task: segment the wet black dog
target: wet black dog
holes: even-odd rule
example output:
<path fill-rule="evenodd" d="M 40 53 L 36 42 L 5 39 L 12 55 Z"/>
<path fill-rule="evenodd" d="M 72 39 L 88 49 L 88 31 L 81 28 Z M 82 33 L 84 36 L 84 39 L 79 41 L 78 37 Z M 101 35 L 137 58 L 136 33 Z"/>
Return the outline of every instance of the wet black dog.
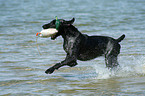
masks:
<path fill-rule="evenodd" d="M 73 18 L 72 20 L 68 21 L 62 20 L 64 19 L 59 19 L 60 23 L 58 31 L 58 33 L 51 37 L 52 40 L 57 39 L 55 38 L 61 35 L 64 40 L 63 47 L 65 51 L 67 54 L 65 60 L 61 62 L 56 64 L 45 71 L 46 74 L 50 74 L 54 72 L 55 70 L 60 68 L 61 67 L 66 65 L 72 67 L 77 65 L 77 60 L 85 61 L 93 59 L 99 56 L 105 56 L 105 60 L 106 66 L 110 69 L 111 69 L 119 65 L 117 61 L 117 57 L 120 52 L 120 47 L 121 49 L 119 42 L 121 42 L 125 37 L 125 35 L 123 35 L 117 39 L 114 39 L 110 37 L 104 36 L 89 36 L 78 31 L 79 30 L 72 25 L 75 19 Z M 52 28 L 56 28 L 56 20 L 54 20 L 49 23 L 42 26 L 44 30 L 45 29 Z"/>

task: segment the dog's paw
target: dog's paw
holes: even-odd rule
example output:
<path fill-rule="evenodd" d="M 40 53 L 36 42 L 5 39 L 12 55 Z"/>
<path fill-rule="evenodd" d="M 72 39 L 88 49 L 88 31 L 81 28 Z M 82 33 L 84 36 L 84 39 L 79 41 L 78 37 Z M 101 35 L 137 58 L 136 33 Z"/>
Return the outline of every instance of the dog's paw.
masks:
<path fill-rule="evenodd" d="M 55 69 L 54 68 L 50 68 L 45 71 L 46 74 L 50 74 L 53 73 Z"/>

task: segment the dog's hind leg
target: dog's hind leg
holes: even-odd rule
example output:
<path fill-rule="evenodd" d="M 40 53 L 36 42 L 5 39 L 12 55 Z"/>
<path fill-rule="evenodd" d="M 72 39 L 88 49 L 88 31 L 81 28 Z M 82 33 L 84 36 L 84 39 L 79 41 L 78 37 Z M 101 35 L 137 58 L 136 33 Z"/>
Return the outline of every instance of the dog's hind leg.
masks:
<path fill-rule="evenodd" d="M 105 59 L 106 67 L 108 67 L 110 69 L 117 67 L 119 64 L 117 60 L 117 57 L 120 52 L 120 45 L 118 44 L 113 44 L 115 45 L 111 45 L 111 48 L 109 45 L 107 52 L 106 50 Z"/>
<path fill-rule="evenodd" d="M 117 60 L 117 56 L 112 55 L 108 55 L 110 56 L 105 57 L 106 68 L 107 67 L 110 69 L 117 67 L 119 65 Z"/>

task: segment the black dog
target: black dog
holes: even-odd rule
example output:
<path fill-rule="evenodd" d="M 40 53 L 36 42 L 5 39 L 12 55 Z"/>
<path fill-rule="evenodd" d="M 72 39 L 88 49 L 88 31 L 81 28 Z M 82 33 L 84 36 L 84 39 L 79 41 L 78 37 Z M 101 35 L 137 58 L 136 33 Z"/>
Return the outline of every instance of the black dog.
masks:
<path fill-rule="evenodd" d="M 46 74 L 50 74 L 54 72 L 55 70 L 60 68 L 61 67 L 66 65 L 72 67 L 77 65 L 77 60 L 85 61 L 93 59 L 99 56 L 105 55 L 105 60 L 106 66 L 110 69 L 111 69 L 119 65 L 117 61 L 117 57 L 120 52 L 120 47 L 121 49 L 119 42 L 121 42 L 125 37 L 125 35 L 123 35 L 117 39 L 114 39 L 110 37 L 104 36 L 89 36 L 78 31 L 79 30 L 72 25 L 75 20 L 74 17 L 72 20 L 68 21 L 66 21 L 62 19 L 58 19 L 60 22 L 59 28 L 57 34 L 51 37 L 52 40 L 57 39 L 55 38 L 61 35 L 64 40 L 63 47 L 65 51 L 67 54 L 65 60 L 61 62 L 56 64 L 45 71 Z M 56 20 L 54 20 L 49 23 L 42 26 L 44 30 L 45 29 L 52 28 L 56 28 Z"/>

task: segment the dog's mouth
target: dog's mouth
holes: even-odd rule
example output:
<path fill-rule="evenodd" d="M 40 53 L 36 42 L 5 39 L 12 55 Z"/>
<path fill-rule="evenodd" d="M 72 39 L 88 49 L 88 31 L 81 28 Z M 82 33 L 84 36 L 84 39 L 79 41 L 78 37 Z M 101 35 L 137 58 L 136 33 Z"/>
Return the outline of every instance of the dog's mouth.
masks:
<path fill-rule="evenodd" d="M 58 31 L 57 33 L 52 35 L 51 38 L 53 40 L 55 40 L 59 35 L 60 37 L 60 33 Z"/>
<path fill-rule="evenodd" d="M 57 34 L 53 34 L 51 37 L 52 40 L 55 40 L 57 36 Z"/>

